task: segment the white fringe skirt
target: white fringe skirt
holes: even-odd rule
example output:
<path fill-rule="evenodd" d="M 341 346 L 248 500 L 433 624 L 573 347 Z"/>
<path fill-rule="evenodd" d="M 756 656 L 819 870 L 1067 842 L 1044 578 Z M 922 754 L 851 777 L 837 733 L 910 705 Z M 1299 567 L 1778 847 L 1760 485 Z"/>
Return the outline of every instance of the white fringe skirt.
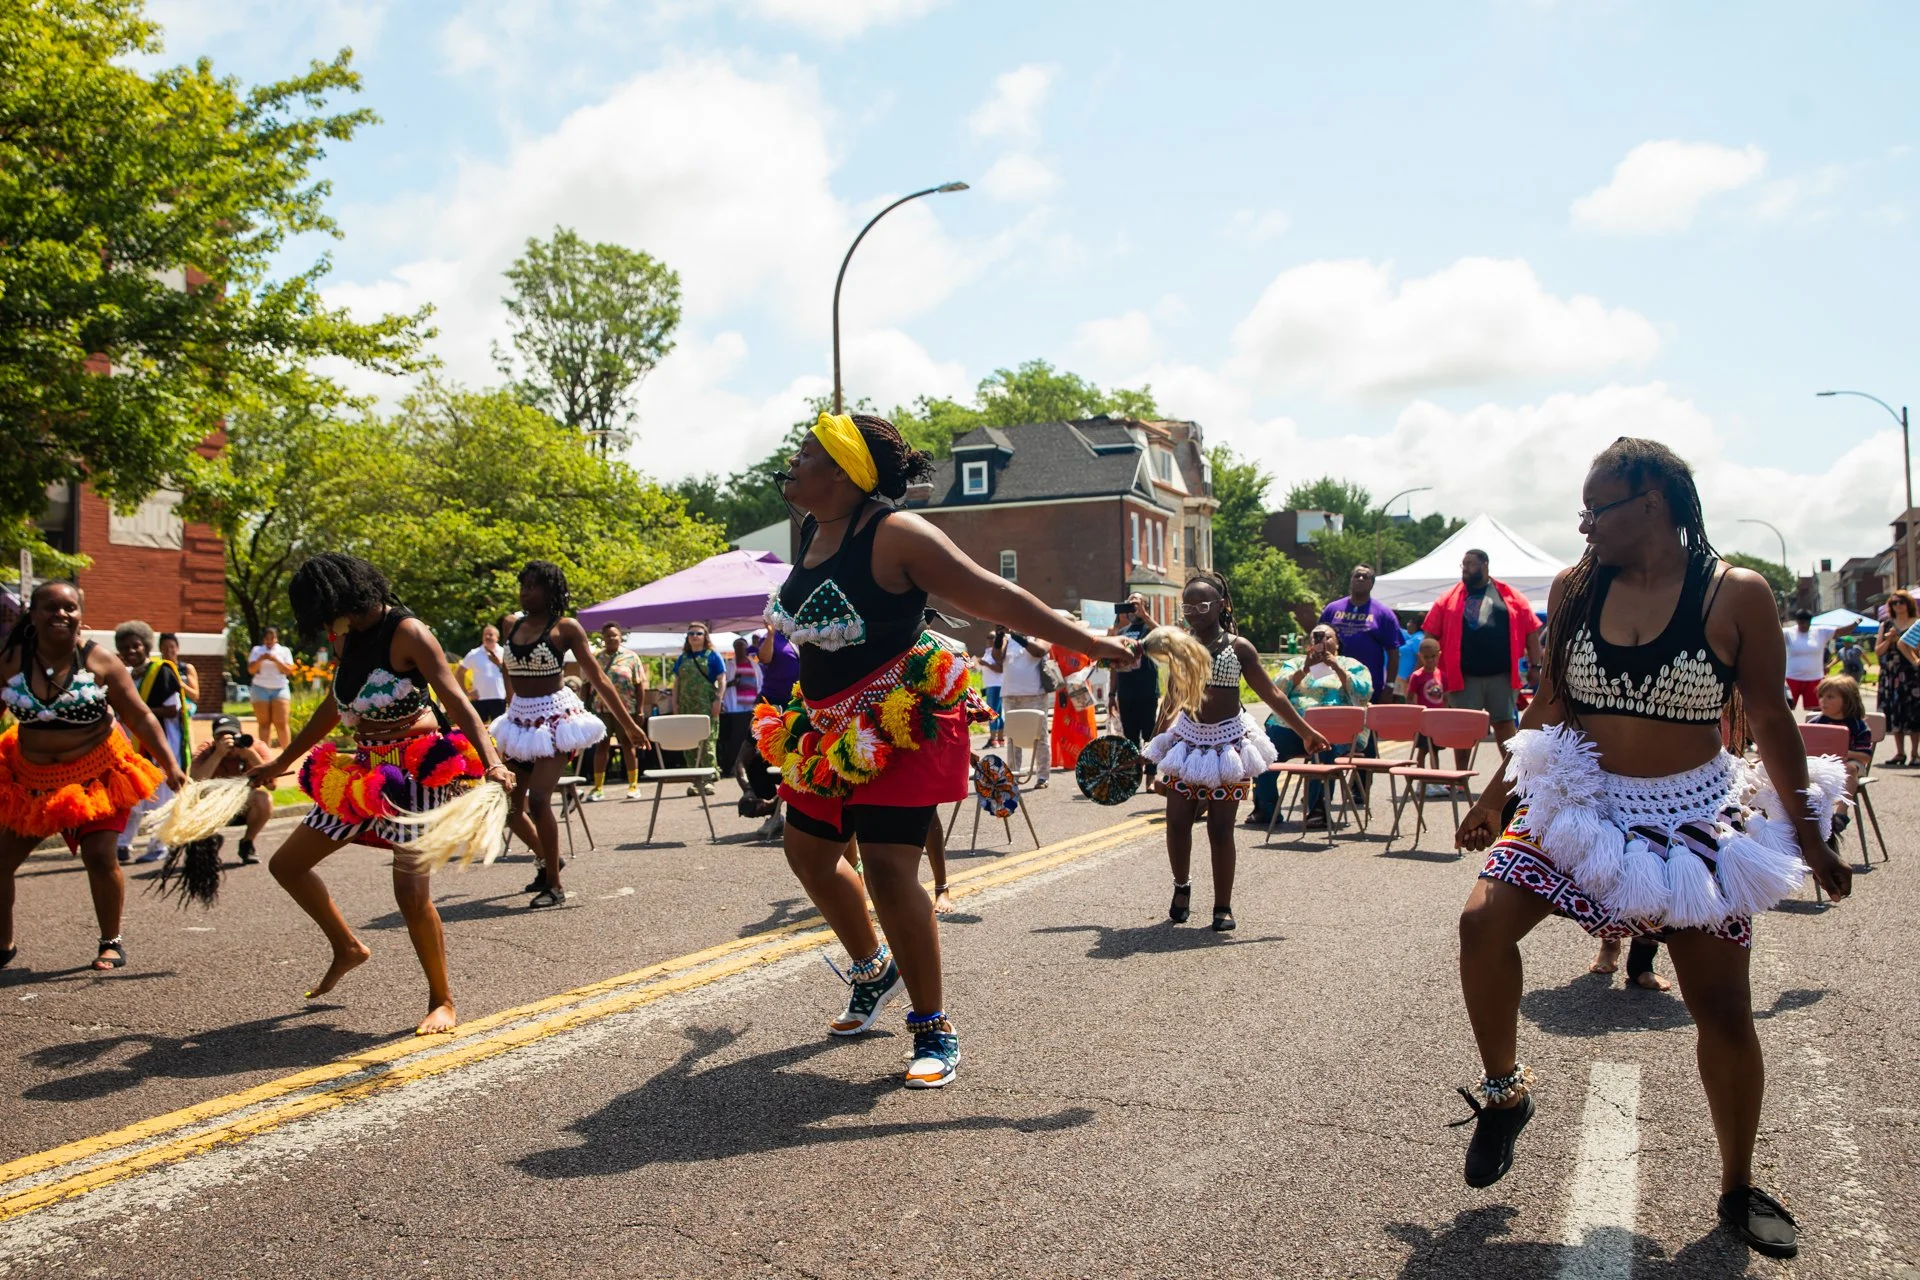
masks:
<path fill-rule="evenodd" d="M 503 755 L 512 761 L 526 763 L 566 755 L 595 745 L 607 737 L 606 728 L 570 689 L 562 688 L 551 695 L 513 697 L 505 714 L 493 721 L 489 728 Z"/>
<path fill-rule="evenodd" d="M 1150 740 L 1141 753 L 1171 780 L 1180 780 L 1197 789 L 1223 788 L 1253 781 L 1277 760 L 1278 753 L 1262 728 L 1243 711 L 1238 716 L 1218 723 L 1201 723 L 1182 710 L 1169 729 Z"/>
<path fill-rule="evenodd" d="M 1661 778 L 1627 777 L 1602 770 L 1594 744 L 1579 730 L 1565 725 L 1518 732 L 1511 740 L 1507 773 L 1522 804 L 1495 852 L 1518 846 L 1543 858 L 1572 885 L 1586 910 L 1565 913 L 1629 926 L 1619 936 L 1676 928 L 1716 929 L 1766 910 L 1801 887 L 1807 872 L 1788 807 L 1760 767 L 1725 752 L 1695 769 Z M 1845 769 L 1837 760 L 1810 757 L 1808 796 L 1823 838 L 1829 837 L 1835 807 L 1845 803 Z"/>

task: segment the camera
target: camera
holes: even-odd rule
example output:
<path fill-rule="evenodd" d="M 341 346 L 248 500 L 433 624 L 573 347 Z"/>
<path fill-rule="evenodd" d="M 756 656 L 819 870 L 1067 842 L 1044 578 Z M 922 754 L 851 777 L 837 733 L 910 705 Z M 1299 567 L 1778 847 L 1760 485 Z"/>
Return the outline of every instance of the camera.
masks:
<path fill-rule="evenodd" d="M 230 737 L 232 747 L 243 750 L 252 747 L 254 740 L 251 734 L 239 733 L 219 735 Z"/>

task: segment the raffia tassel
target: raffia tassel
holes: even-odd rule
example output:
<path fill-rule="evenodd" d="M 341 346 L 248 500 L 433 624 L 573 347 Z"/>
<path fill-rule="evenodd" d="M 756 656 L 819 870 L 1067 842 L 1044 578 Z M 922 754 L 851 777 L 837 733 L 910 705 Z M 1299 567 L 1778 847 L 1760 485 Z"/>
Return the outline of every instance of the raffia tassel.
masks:
<path fill-rule="evenodd" d="M 172 848 L 184 846 L 216 834 L 245 806 L 253 786 L 248 779 L 241 777 L 199 781 L 189 780 L 174 797 L 153 812 L 149 819 L 153 835 L 162 845 Z"/>
<path fill-rule="evenodd" d="M 492 864 L 501 852 L 511 802 L 504 787 L 484 780 L 461 795 L 425 813 L 401 812 L 392 821 L 420 829 L 407 848 L 429 872 L 456 860 L 462 866 L 470 865 L 477 859 L 484 864 Z"/>
<path fill-rule="evenodd" d="M 1769 909 L 1801 888 L 1807 869 L 1797 852 L 1783 852 L 1758 839 L 1729 830 L 1723 834 L 1717 854 L 1717 874 L 1730 914 L 1754 915 Z"/>
<path fill-rule="evenodd" d="M 1664 859 L 1647 841 L 1636 836 L 1626 842 L 1622 862 L 1622 876 L 1608 904 L 1623 919 L 1659 919 L 1664 915 L 1667 899 L 1667 873 Z"/>

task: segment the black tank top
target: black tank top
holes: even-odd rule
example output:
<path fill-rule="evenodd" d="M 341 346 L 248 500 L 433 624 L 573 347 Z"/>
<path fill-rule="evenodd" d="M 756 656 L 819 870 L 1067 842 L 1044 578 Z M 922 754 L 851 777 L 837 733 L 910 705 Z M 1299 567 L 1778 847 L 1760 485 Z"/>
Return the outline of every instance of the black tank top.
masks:
<path fill-rule="evenodd" d="M 1662 634 L 1637 647 L 1612 644 L 1601 637 L 1599 620 L 1616 571 L 1601 567 L 1588 617 L 1574 636 L 1561 689 L 1574 716 L 1606 714 L 1677 723 L 1717 723 L 1733 691 L 1734 669 L 1719 658 L 1706 637 L 1705 619 L 1725 575 L 1712 558 L 1698 557 L 1691 561 L 1675 611 Z"/>
<path fill-rule="evenodd" d="M 404 673 L 395 670 L 391 655 L 392 639 L 401 623 L 415 615 L 398 606 L 390 606 L 377 625 L 363 632 L 350 632 L 343 638 L 332 693 L 341 710 L 354 714 L 359 720 L 383 723 L 411 721 L 431 700 L 424 676 L 418 672 Z M 389 700 L 376 699 L 369 705 L 355 706 L 377 672 L 380 677 L 372 682 Z"/>
<path fill-rule="evenodd" d="M 810 516 L 803 525 L 798 560 L 776 596 L 779 626 L 797 645 L 800 662 L 800 686 L 804 696 L 817 701 L 835 695 L 905 653 L 921 634 L 928 596 L 922 589 L 897 594 L 880 588 L 872 574 L 871 557 L 877 529 L 893 512 L 883 508 L 862 526 L 850 531 L 834 554 L 817 567 L 807 568 L 804 559 L 819 526 Z"/>

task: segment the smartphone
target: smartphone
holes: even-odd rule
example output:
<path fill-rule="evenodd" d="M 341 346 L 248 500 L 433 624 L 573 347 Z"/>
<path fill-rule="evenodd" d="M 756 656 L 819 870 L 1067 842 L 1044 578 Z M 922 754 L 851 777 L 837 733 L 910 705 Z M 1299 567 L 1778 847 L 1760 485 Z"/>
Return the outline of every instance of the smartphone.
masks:
<path fill-rule="evenodd" d="M 1116 617 L 1123 616 L 1131 616 L 1135 614 L 1136 610 L 1136 606 L 1131 603 L 1121 603 L 1115 606 L 1115 613 Z"/>

